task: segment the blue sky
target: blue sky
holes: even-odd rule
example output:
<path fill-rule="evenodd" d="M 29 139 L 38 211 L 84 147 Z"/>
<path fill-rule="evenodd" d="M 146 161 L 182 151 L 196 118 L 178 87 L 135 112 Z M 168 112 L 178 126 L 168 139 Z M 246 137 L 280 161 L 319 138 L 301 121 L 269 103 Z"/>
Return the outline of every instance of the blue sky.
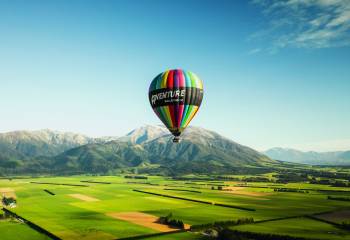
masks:
<path fill-rule="evenodd" d="M 205 94 L 201 109 L 191 124 L 211 129 L 242 144 L 261 150 L 277 146 L 320 151 L 350 149 L 350 6 L 347 0 L 298 0 L 278 1 L 269 0 L 241 1 L 171 1 L 151 0 L 53 1 L 34 1 L 0 0 L 0 110 L 0 132 L 22 129 L 30 130 L 48 128 L 57 130 L 78 132 L 93 136 L 112 135 L 122 135 L 135 128 L 145 124 L 160 124 L 148 103 L 147 91 L 150 82 L 158 73 L 170 68 L 183 68 L 196 72 L 204 82 Z"/>

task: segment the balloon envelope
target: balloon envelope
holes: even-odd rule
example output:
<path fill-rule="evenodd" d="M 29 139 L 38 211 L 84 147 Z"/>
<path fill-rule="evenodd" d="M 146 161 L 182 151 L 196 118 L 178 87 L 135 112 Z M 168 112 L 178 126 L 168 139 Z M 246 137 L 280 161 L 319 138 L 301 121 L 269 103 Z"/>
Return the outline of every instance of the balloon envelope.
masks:
<path fill-rule="evenodd" d="M 182 131 L 186 128 L 197 112 L 201 104 L 203 96 L 203 82 L 192 72 L 179 69 L 175 69 L 173 70 L 168 70 L 160 74 L 154 78 L 150 85 L 149 92 L 149 101 L 154 111 L 169 130 L 175 137 L 174 142 L 181 135 Z"/>

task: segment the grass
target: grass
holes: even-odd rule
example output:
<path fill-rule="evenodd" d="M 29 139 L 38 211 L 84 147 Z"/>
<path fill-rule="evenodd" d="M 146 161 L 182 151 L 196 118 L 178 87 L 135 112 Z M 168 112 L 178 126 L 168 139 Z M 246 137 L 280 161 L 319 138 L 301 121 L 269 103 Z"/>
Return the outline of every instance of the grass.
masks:
<path fill-rule="evenodd" d="M 0 220 L 0 236 L 1 240 L 11 240 L 15 239 L 28 240 L 49 240 L 50 238 L 43 234 L 39 233 L 36 231 L 27 226 L 26 224 L 11 220 Z"/>
<path fill-rule="evenodd" d="M 147 240 L 177 240 L 181 239 L 188 240 L 203 240 L 208 238 L 205 238 L 198 233 L 184 232 L 183 233 L 179 233 L 171 234 L 160 236 L 147 238 Z"/>
<path fill-rule="evenodd" d="M 238 182 L 196 181 L 176 181 L 157 176 L 150 176 L 148 180 L 125 179 L 121 176 L 73 176 L 71 177 L 47 177 L 31 179 L 15 179 L 11 181 L 4 179 L 0 179 L 0 188 L 7 187 L 15 189 L 18 200 L 18 207 L 12 210 L 21 216 L 37 224 L 43 228 L 64 239 L 112 239 L 157 233 L 157 231 L 133 223 L 112 218 L 105 213 L 118 212 L 132 212 L 139 211 L 158 216 L 164 216 L 171 212 L 175 218 L 179 219 L 190 225 L 210 223 L 216 221 L 234 220 L 240 218 L 253 217 L 255 221 L 292 216 L 310 214 L 341 209 L 350 209 L 350 202 L 326 200 L 328 194 L 316 190 L 344 190 L 344 188 L 337 188 L 321 185 L 315 185 L 304 183 L 296 184 L 250 183 L 239 191 L 262 193 L 261 196 L 251 196 L 216 190 L 211 190 L 211 184 L 226 184 L 234 187 Z M 322 239 L 338 239 L 339 234 L 343 234 L 343 230 L 337 230 L 331 225 L 313 220 L 301 218 L 269 222 L 259 224 L 239 226 L 253 231 L 272 232 L 280 231 L 287 234 L 298 233 L 306 235 L 306 229 L 311 229 L 311 236 Z M 181 197 L 252 208 L 257 210 L 253 212 L 228 208 L 145 194 L 132 191 L 132 189 L 137 189 Z M 201 235 L 192 233 L 178 233 L 146 239 L 202 239 Z M 31 184 L 29 181 L 71 184 L 79 184 L 83 181 L 111 182 L 111 184 L 101 184 L 90 182 L 83 182 L 90 187 L 86 187 L 40 184 Z M 309 193 L 273 192 L 272 188 L 276 186 L 280 187 L 313 189 Z M 89 202 L 70 197 L 69 194 L 82 194 L 100 200 L 95 202 Z M 7 233 L 19 234 L 26 231 L 34 231 L 22 223 L 19 230 L 9 227 Z M 200 193 L 185 191 L 167 191 L 165 185 L 171 185 L 171 188 L 190 190 L 200 187 Z M 289 228 L 289 221 L 299 227 L 289 230 L 283 227 L 286 220 Z M 332 195 L 350 196 L 349 193 L 336 193 Z M 51 191 L 57 195 L 48 195 L 43 189 Z M 29 239 L 42 239 L 28 234 Z M 330 234 L 326 231 L 335 232 L 337 234 Z M 146 182 L 159 185 L 147 185 Z M 136 183 L 126 183 L 131 181 Z"/>
<path fill-rule="evenodd" d="M 322 222 L 310 219 L 304 218 L 295 218 L 291 219 L 276 221 L 272 221 L 268 222 L 231 227 L 231 229 L 242 231 L 256 232 L 263 233 L 283 235 L 288 235 L 298 237 L 303 237 L 317 239 L 327 239 L 342 240 L 350 238 L 350 232 L 345 230 L 338 229 L 332 225 Z"/>

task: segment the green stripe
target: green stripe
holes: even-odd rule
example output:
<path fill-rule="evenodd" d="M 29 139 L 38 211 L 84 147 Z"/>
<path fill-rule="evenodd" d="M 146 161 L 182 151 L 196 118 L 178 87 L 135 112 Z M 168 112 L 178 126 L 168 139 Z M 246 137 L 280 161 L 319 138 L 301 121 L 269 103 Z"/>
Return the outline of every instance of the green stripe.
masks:
<path fill-rule="evenodd" d="M 189 117 L 191 112 L 192 112 L 193 109 L 193 105 L 189 105 L 189 107 L 186 113 L 186 115 L 184 119 L 184 125 L 186 123 Z"/>
<path fill-rule="evenodd" d="M 190 80 L 191 78 L 191 84 L 192 86 L 190 87 L 196 87 L 197 89 L 197 86 L 195 78 L 191 72 L 189 72 L 189 73 L 191 77 Z"/>
<path fill-rule="evenodd" d="M 189 106 L 190 105 L 184 105 L 184 108 L 181 122 L 180 127 L 184 127 L 185 120 L 187 112 L 188 112 Z"/>
<path fill-rule="evenodd" d="M 166 114 L 164 109 L 162 108 L 164 107 L 160 107 L 156 108 L 159 109 L 160 114 L 162 117 L 163 122 L 166 122 L 164 123 L 167 127 L 171 127 L 173 125 L 168 121 L 171 119 L 168 119 L 167 114 Z"/>

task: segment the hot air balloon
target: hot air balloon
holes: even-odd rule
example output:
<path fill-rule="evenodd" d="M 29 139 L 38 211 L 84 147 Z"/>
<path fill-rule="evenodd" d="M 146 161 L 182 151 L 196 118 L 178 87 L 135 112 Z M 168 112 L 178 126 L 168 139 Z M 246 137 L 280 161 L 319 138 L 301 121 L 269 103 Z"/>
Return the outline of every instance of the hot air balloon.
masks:
<path fill-rule="evenodd" d="M 203 83 L 194 73 L 180 69 L 175 69 L 173 70 L 168 70 L 160 74 L 154 78 L 150 85 L 149 92 L 149 101 L 154 111 L 163 123 L 174 136 L 173 142 L 179 142 L 181 134 L 196 114 L 201 104 L 203 96 Z"/>

